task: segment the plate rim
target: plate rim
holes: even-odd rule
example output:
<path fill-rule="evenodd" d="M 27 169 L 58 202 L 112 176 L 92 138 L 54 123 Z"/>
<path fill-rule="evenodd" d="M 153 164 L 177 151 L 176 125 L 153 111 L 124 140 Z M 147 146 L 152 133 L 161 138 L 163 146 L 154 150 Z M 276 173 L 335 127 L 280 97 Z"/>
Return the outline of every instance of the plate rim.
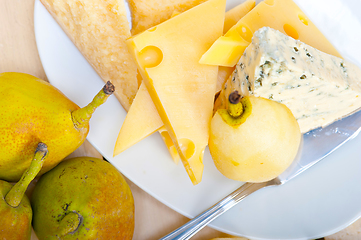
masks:
<path fill-rule="evenodd" d="M 124 175 L 143 190 L 159 201 L 163 204 L 169 207 L 175 211 L 189 218 L 193 217 L 192 215 L 187 213 L 165 201 L 159 196 L 153 192 L 146 189 L 146 187 L 142 186 L 142 184 L 128 176 L 128 175 L 124 173 L 120 170 Z M 45 73 L 48 75 L 47 71 L 43 63 L 43 61 L 44 57 L 40 54 L 40 49 L 43 47 L 38 45 L 38 35 L 37 30 L 39 26 L 37 22 L 36 23 L 38 7 L 41 5 L 40 0 L 35 0 L 34 13 L 34 27 L 36 43 L 38 48 L 39 56 L 43 65 Z M 357 220 L 361 217 L 361 210 L 356 216 L 338 227 L 331 230 L 326 234 L 328 235 L 323 235 L 326 233 L 322 233 L 321 235 L 314 236 L 314 238 L 325 236 L 332 234 L 341 230 L 348 226 Z M 229 231 L 220 227 L 210 224 L 209 226 L 219 231 L 221 231 L 236 236 L 240 234 L 232 231 Z M 103 151 L 104 150 L 98 148 L 94 142 L 91 139 L 87 138 L 90 143 L 104 156 L 108 155 Z M 263 238 L 258 238 L 253 236 L 241 235 L 247 237 L 254 239 L 265 239 Z M 297 239 L 305 239 L 303 238 L 294 238 Z M 51 80 L 49 77 L 49 82 L 51 82 Z"/>

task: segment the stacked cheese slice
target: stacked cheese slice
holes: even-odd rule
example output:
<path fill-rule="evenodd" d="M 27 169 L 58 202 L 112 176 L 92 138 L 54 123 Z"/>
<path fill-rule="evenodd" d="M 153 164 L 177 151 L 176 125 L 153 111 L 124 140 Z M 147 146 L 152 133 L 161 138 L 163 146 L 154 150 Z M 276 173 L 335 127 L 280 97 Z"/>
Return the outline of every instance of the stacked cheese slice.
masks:
<path fill-rule="evenodd" d="M 278 30 L 296 39 L 298 39 L 324 52 L 340 57 L 340 55 L 337 51 L 321 32 L 292 0 L 265 0 L 260 3 L 234 25 L 225 35 L 220 37 L 204 55 L 203 55 L 200 63 L 224 66 L 234 66 L 238 61 L 246 47 L 250 44 L 253 35 L 259 28 L 267 26 Z"/>
<path fill-rule="evenodd" d="M 128 40 L 128 46 L 136 60 L 145 85 L 161 119 L 165 126 L 172 141 L 193 184 L 197 184 L 201 181 L 203 169 L 203 153 L 208 143 L 210 121 L 212 116 L 213 105 L 218 71 L 218 67 L 199 64 L 199 59 L 222 33 L 225 14 L 225 0 L 210 0 L 195 7 L 135 36 Z"/>
<path fill-rule="evenodd" d="M 159 132 L 165 143 L 175 163 L 179 162 L 179 156 L 171 139 L 169 134 L 164 126 L 162 121 L 159 116 L 152 101 L 149 101 L 150 97 L 144 83 L 142 83 L 132 104 L 132 107 L 128 113 L 126 118 L 122 125 L 122 126 L 118 135 L 113 154 L 115 156 L 119 154 L 133 145 L 157 131 Z M 236 6 L 225 13 L 224 25 L 224 29 L 228 29 L 252 9 L 255 7 L 255 0 L 248 0 Z M 219 67 L 216 88 L 216 92 L 220 91 L 224 83 L 233 71 L 235 67 Z M 172 15 L 173 18 L 181 13 L 175 10 Z M 147 121 L 144 121 L 143 116 L 147 116 Z"/>

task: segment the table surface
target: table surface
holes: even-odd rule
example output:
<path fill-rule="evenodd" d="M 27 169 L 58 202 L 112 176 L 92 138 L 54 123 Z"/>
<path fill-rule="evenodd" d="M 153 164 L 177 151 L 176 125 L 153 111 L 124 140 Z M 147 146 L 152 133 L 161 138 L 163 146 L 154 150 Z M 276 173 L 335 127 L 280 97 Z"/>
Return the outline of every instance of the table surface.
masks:
<path fill-rule="evenodd" d="M 47 80 L 38 53 L 35 40 L 33 16 L 34 12 L 34 0 L 0 0 L 0 72 L 21 72 L 30 74 L 42 79 Z M 128 180 L 135 202 L 135 227 L 133 239 L 157 239 L 165 235 L 185 223 L 189 220 L 161 203 Z M 361 239 L 361 220 L 358 220 L 347 228 L 333 235 L 324 238 L 328 240 L 337 239 Z M 218 237 L 226 238 L 231 236 L 208 227 L 206 227 L 191 239 L 198 240 L 205 240 Z M 83 156 L 102 157 L 89 142 L 85 141 L 83 145 L 68 157 Z M 33 232 L 32 239 L 37 239 Z"/>

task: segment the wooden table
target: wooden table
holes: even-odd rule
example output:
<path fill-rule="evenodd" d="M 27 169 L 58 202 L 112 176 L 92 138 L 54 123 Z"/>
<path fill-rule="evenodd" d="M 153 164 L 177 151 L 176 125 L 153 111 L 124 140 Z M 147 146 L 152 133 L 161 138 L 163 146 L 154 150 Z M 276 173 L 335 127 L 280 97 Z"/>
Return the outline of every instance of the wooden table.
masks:
<path fill-rule="evenodd" d="M 38 53 L 35 40 L 33 18 L 34 0 L 0 0 L 0 72 L 10 72 L 10 71 L 27 73 L 46 80 L 47 78 L 43 69 Z M 137 240 L 158 239 L 188 221 L 188 219 L 164 205 L 155 199 L 128 180 L 131 189 L 135 200 L 135 220 L 136 218 L 134 237 L 133 239 Z M 361 222 L 360 220 L 339 233 L 326 237 L 328 240 L 340 238 L 344 240 L 351 239 L 361 239 Z M 198 240 L 205 240 L 217 237 L 233 237 L 208 227 L 207 227 L 191 239 Z M 87 140 L 79 149 L 72 153 L 70 157 L 77 156 L 83 156 L 102 157 Z M 37 239 L 33 233 L 32 239 Z"/>

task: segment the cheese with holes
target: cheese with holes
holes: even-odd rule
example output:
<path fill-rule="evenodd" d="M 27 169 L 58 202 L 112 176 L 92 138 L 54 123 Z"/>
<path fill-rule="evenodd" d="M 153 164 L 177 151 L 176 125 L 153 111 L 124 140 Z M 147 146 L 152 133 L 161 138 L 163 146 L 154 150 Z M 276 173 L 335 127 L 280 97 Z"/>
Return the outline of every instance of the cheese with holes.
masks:
<path fill-rule="evenodd" d="M 159 127 L 163 125 L 157 112 L 151 112 L 155 110 L 153 102 L 148 100 L 151 99 L 148 92 L 143 88 L 142 84 L 127 115 L 125 120 L 118 135 L 113 154 L 117 155 L 128 148 L 155 132 Z M 238 5 L 225 13 L 225 18 L 224 27 L 233 23 L 235 23 L 255 6 L 255 0 L 250 0 Z M 178 163 L 180 158 L 170 137 L 165 128 L 163 127 L 158 130 L 168 149 L 175 163 Z M 219 67 L 216 88 L 216 92 L 220 91 L 224 83 L 234 70 L 234 67 Z M 174 17 L 182 13 L 178 12 L 180 11 L 174 10 L 171 17 Z M 148 116 L 146 120 L 143 119 L 146 114 Z"/>
<path fill-rule="evenodd" d="M 238 5 L 227 11 L 225 15 L 224 26 L 223 32 L 225 33 L 243 17 L 251 10 L 255 7 L 255 0 L 248 0 Z M 233 71 L 235 67 L 227 67 L 221 66 L 219 67 L 218 78 L 216 88 L 216 92 L 218 93 L 221 89 L 223 85 Z"/>
<path fill-rule="evenodd" d="M 200 63 L 213 65 L 228 66 L 234 66 L 238 61 L 245 49 L 251 41 L 254 32 L 258 30 L 259 28 L 267 26 L 280 31 L 294 38 L 302 41 L 311 46 L 329 54 L 339 57 L 342 57 L 338 52 L 326 38 L 292 0 L 265 0 L 260 3 L 234 25 L 225 35 L 220 37 L 202 57 Z"/>
<path fill-rule="evenodd" d="M 234 7 L 226 12 L 224 26 L 223 32 L 225 33 L 233 26 L 243 17 L 251 10 L 255 7 L 255 0 L 248 0 Z"/>
<path fill-rule="evenodd" d="M 199 59 L 211 45 L 222 33 L 225 14 L 225 0 L 210 0 L 195 7 L 137 35 L 130 38 L 127 42 L 130 50 L 134 55 L 145 84 L 151 97 L 172 141 L 193 184 L 197 184 L 201 181 L 203 170 L 203 154 L 208 142 L 210 121 L 212 116 L 213 103 L 218 71 L 218 67 L 199 64 Z"/>
<path fill-rule="evenodd" d="M 162 127 L 163 123 L 159 116 L 155 107 L 144 84 L 142 83 L 122 125 L 116 141 L 113 156 L 116 156 L 136 143 L 150 135 Z"/>
<path fill-rule="evenodd" d="M 144 84 L 142 83 L 121 127 L 114 147 L 113 156 L 115 156 L 119 154 L 145 138 L 152 134 L 158 130 L 174 162 L 178 164 L 180 158 L 170 137 L 164 126 L 164 125 Z"/>
<path fill-rule="evenodd" d="M 284 104 L 291 110 L 298 122 L 302 133 L 308 132 L 313 129 L 326 126 L 341 118 L 350 114 L 361 108 L 361 70 L 355 65 L 340 58 L 322 52 L 271 28 L 265 27 L 256 32 L 251 43 L 242 56 L 234 72 L 226 83 L 217 101 L 218 108 L 227 108 L 227 99 L 230 93 L 236 90 L 243 96 L 250 94 L 274 100 Z"/>

